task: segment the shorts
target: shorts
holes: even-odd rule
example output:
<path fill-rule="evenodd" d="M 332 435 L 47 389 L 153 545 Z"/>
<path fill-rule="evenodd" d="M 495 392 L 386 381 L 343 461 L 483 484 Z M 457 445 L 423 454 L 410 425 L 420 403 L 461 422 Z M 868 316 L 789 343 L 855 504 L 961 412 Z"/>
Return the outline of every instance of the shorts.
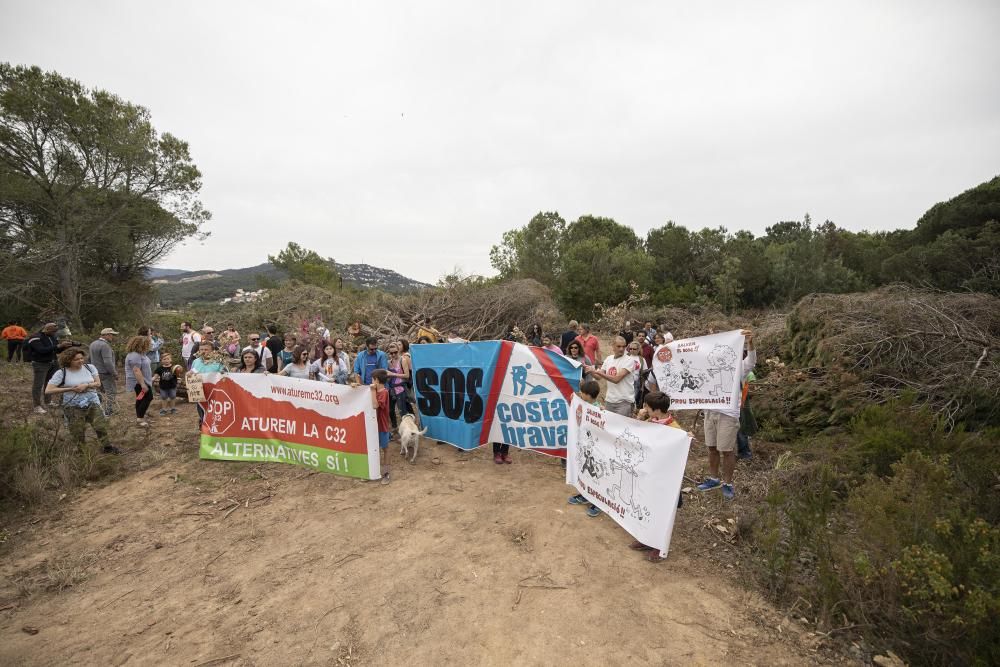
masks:
<path fill-rule="evenodd" d="M 629 401 L 611 402 L 606 400 L 605 405 L 605 410 L 627 417 L 632 417 L 633 403 Z"/>
<path fill-rule="evenodd" d="M 177 391 L 176 387 L 168 389 L 165 389 L 161 387 L 159 391 L 160 398 L 164 400 L 171 399 L 176 399 Z"/>
<path fill-rule="evenodd" d="M 379 440 L 379 445 L 380 449 L 384 449 L 388 447 L 390 440 L 391 436 L 390 432 L 378 432 Z"/>
<path fill-rule="evenodd" d="M 721 452 L 732 452 L 736 450 L 737 435 L 739 431 L 739 419 L 716 411 L 706 411 L 704 428 L 706 444 L 711 448 L 715 448 Z"/>

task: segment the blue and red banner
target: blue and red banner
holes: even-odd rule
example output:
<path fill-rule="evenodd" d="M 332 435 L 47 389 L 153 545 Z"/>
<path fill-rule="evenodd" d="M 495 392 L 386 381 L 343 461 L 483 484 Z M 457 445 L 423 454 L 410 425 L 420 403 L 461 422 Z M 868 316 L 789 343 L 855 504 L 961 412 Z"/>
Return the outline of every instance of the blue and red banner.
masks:
<path fill-rule="evenodd" d="M 564 457 L 568 434 L 568 416 L 569 404 L 580 383 L 582 366 L 558 353 L 509 341 L 484 341 L 468 343 L 415 345 L 411 347 L 414 370 L 414 389 L 422 425 L 428 429 L 426 437 L 443 441 L 468 450 L 493 441 Z"/>

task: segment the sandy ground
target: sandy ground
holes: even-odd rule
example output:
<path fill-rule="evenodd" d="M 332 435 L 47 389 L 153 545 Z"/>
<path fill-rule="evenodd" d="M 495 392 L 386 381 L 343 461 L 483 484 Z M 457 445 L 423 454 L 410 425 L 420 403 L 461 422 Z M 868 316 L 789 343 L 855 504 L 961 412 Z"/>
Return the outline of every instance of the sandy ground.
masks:
<path fill-rule="evenodd" d="M 72 492 L 64 500 L 2 518 L 8 538 L 0 547 L 0 665 L 92 664 L 97 665 L 469 665 L 692 665 L 796 665 L 840 662 L 834 655 L 817 651 L 818 638 L 797 620 L 784 617 L 743 584 L 737 551 L 718 527 L 732 526 L 740 511 L 740 501 L 724 506 L 720 495 L 689 494 L 678 520 L 668 561 L 652 565 L 626 547 L 632 539 L 608 517 L 590 518 L 566 501 L 571 493 L 558 460 L 531 453 L 513 452 L 514 465 L 497 466 L 485 448 L 469 454 L 425 439 L 416 464 L 403 463 L 393 442 L 393 482 L 387 487 L 276 464 L 198 461 L 194 407 L 186 404 L 175 417 L 155 417 L 149 437 L 125 453 L 126 477 Z M 702 450 L 694 449 L 688 474 L 701 475 Z"/>

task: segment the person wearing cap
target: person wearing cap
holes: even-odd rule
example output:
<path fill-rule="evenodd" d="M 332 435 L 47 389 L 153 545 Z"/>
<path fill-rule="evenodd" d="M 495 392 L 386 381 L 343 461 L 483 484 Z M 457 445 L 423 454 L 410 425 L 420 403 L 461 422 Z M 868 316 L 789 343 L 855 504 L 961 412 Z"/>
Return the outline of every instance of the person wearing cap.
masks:
<path fill-rule="evenodd" d="M 100 336 L 89 345 L 89 357 L 92 365 L 97 369 L 101 386 L 101 391 L 104 395 L 103 407 L 105 416 L 109 416 L 113 413 L 117 392 L 117 377 L 115 353 L 111 346 L 111 344 L 119 333 L 111 327 L 106 327 L 100 331 Z"/>
<path fill-rule="evenodd" d="M 214 344 L 215 349 L 219 349 L 219 345 L 214 337 L 214 329 L 210 326 L 206 324 L 202 329 L 201 338 L 197 341 L 193 343 L 188 363 L 188 371 L 192 368 L 196 359 L 197 359 L 201 344 L 202 341 L 211 342 Z"/>
<path fill-rule="evenodd" d="M 46 385 L 56 371 L 56 359 L 58 344 L 55 334 L 59 327 L 55 322 L 49 322 L 44 325 L 41 330 L 30 337 L 25 345 L 30 353 L 33 372 L 32 395 L 35 414 L 46 414 L 43 404 L 47 405 L 50 398 L 43 393 Z"/>

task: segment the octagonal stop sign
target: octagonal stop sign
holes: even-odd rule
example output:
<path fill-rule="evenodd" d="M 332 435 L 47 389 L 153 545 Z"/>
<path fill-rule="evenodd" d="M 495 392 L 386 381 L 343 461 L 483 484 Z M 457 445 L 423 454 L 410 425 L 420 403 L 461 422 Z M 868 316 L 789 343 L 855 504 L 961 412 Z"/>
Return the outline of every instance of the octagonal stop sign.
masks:
<path fill-rule="evenodd" d="M 206 400 L 206 414 L 205 421 L 211 434 L 224 434 L 236 421 L 235 404 L 224 389 L 213 389 Z"/>

